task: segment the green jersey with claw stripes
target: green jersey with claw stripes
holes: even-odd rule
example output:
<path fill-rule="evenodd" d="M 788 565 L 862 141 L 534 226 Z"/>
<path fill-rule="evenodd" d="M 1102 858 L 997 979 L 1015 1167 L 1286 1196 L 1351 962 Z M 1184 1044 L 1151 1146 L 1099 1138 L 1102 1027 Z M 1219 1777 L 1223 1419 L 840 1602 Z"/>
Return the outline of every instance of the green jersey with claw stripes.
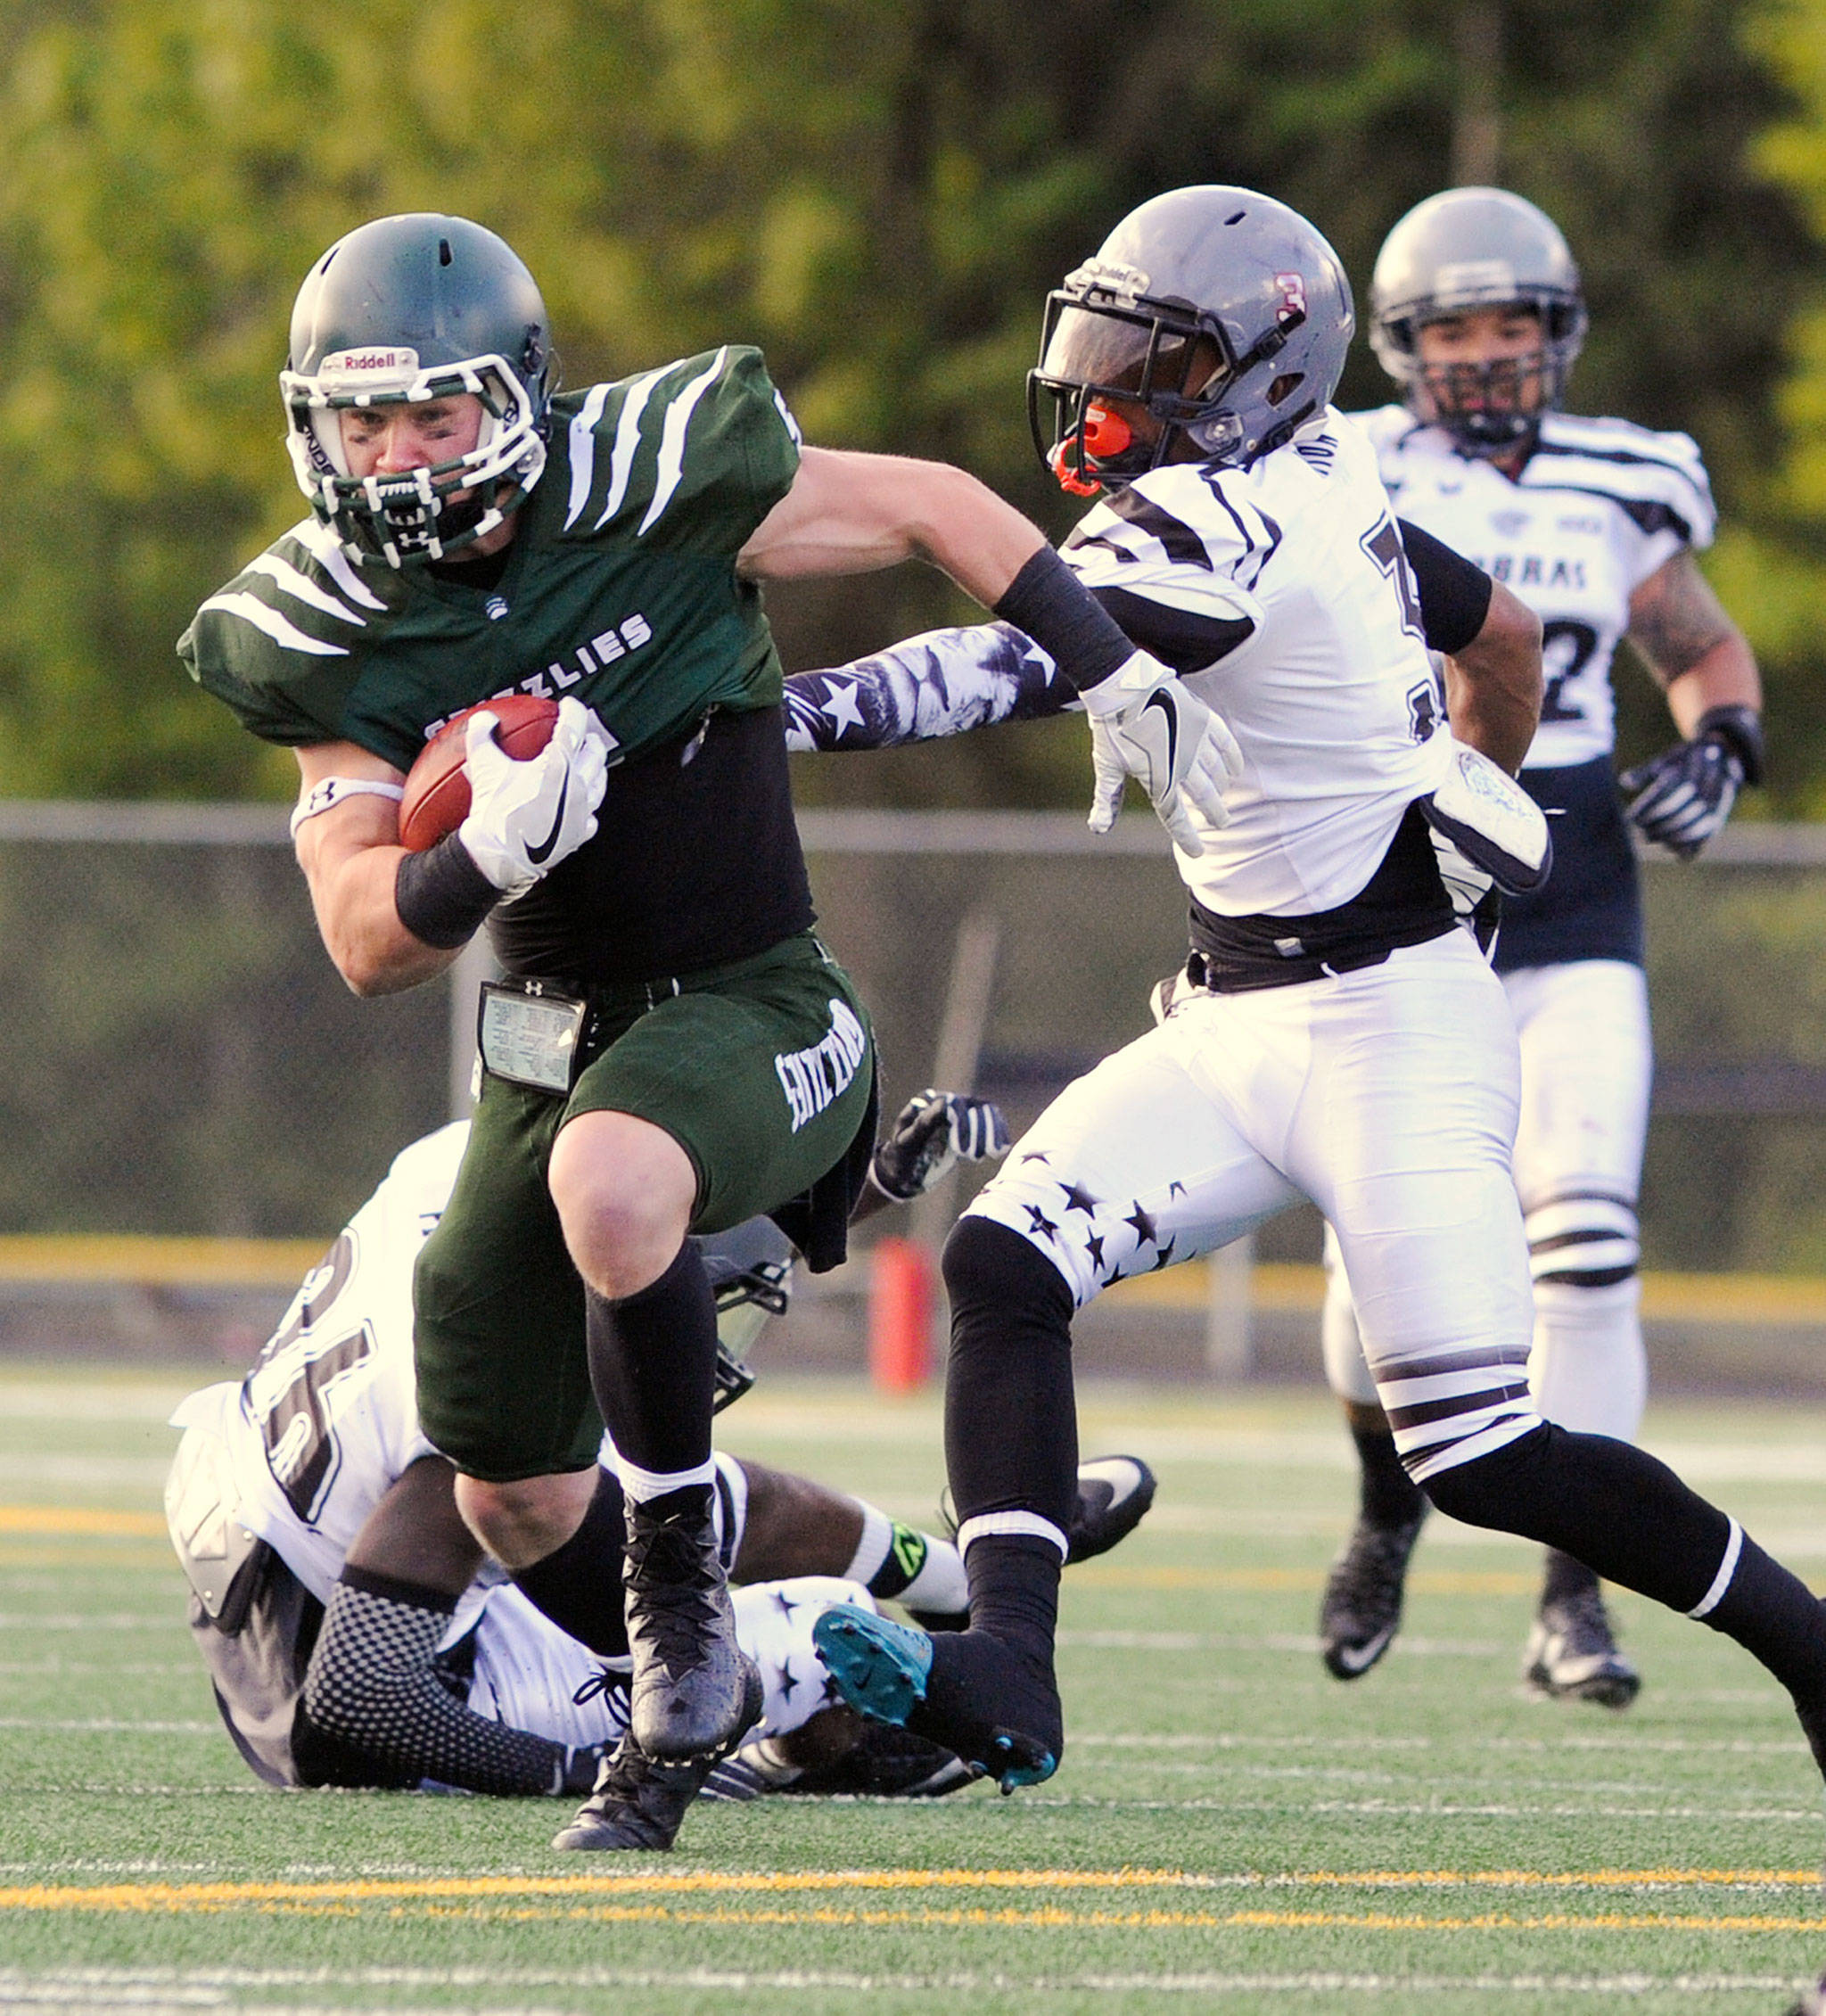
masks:
<path fill-rule="evenodd" d="M 793 482 L 799 459 L 797 431 L 756 350 L 730 346 L 553 400 L 548 463 L 503 555 L 471 564 L 361 564 L 317 519 L 294 526 L 202 608 L 177 646 L 193 676 L 262 739 L 293 746 L 350 741 L 404 770 L 451 714 L 512 691 L 583 701 L 611 736 L 613 768 L 594 839 L 492 921 L 497 950 L 507 969 L 586 982 L 643 979 L 747 957 L 812 922 L 810 898 L 792 818 L 780 724 L 781 672 L 756 585 L 736 573 L 737 554 Z"/>

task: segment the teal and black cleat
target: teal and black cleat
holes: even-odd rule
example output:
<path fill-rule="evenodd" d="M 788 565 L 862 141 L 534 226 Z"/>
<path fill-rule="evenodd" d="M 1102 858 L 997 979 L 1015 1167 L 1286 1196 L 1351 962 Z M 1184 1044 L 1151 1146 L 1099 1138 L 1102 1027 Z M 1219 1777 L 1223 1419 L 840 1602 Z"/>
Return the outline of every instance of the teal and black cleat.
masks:
<path fill-rule="evenodd" d="M 855 1710 L 874 1721 L 905 1727 L 909 1717 L 925 1699 L 934 1657 L 934 1642 L 930 1634 L 846 1604 L 829 1609 L 813 1624 L 813 1643 L 843 1698 Z"/>
<path fill-rule="evenodd" d="M 1057 1694 L 1049 1681 L 1024 1686 L 1022 1669 L 1007 1648 L 978 1631 L 935 1637 L 846 1605 L 827 1610 L 813 1625 L 813 1642 L 841 1697 L 854 1709 L 874 1721 L 901 1726 L 952 1752 L 977 1774 L 993 1777 L 1004 1793 L 1043 1781 L 1057 1771 L 1061 1736 L 1031 1734 L 1032 1728 L 1056 1732 L 1062 1726 Z M 989 1702 L 1008 1710 L 999 1716 L 984 1711 Z"/>

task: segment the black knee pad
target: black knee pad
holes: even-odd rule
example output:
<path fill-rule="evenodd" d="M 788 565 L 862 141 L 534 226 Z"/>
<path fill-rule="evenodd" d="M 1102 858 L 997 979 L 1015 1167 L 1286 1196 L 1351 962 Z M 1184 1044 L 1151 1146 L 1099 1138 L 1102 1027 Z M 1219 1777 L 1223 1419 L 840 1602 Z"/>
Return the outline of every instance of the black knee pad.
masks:
<path fill-rule="evenodd" d="M 1017 1307 L 1069 1327 L 1073 1312 L 1072 1292 L 1057 1267 L 1025 1238 L 991 1219 L 966 1215 L 955 1222 L 943 1250 L 941 1268 L 954 1315 L 990 1304 L 1005 1311 Z"/>

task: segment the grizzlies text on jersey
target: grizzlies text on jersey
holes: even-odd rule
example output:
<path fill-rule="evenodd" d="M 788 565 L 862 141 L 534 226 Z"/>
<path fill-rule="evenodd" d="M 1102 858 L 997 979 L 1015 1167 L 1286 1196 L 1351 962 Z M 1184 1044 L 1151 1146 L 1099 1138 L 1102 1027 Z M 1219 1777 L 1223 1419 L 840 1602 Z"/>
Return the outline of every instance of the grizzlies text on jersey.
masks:
<path fill-rule="evenodd" d="M 617 982 L 694 969 L 755 953 L 810 923 L 810 901 L 792 821 L 779 727 L 780 671 L 756 588 L 735 571 L 740 548 L 790 487 L 798 465 L 797 433 L 753 349 L 728 347 L 554 401 L 549 460 L 499 564 L 358 567 L 329 528 L 309 518 L 285 534 L 201 609 L 178 646 L 193 676 L 262 738 L 293 747 L 348 740 L 406 771 L 437 727 L 465 706 L 512 691 L 583 700 L 612 737 L 615 761 L 595 839 L 493 922 L 497 948 L 508 970 Z"/>

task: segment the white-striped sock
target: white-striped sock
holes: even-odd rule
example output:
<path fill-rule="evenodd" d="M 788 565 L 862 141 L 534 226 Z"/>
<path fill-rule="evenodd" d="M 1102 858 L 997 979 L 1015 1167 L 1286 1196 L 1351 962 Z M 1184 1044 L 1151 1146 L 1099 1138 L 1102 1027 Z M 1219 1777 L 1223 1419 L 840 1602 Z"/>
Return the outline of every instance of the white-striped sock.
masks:
<path fill-rule="evenodd" d="M 668 1473 L 647 1471 L 617 1453 L 615 1468 L 627 1500 L 633 1502 L 644 1502 L 692 1485 L 712 1485 L 716 1474 L 713 1458 L 688 1470 Z"/>

